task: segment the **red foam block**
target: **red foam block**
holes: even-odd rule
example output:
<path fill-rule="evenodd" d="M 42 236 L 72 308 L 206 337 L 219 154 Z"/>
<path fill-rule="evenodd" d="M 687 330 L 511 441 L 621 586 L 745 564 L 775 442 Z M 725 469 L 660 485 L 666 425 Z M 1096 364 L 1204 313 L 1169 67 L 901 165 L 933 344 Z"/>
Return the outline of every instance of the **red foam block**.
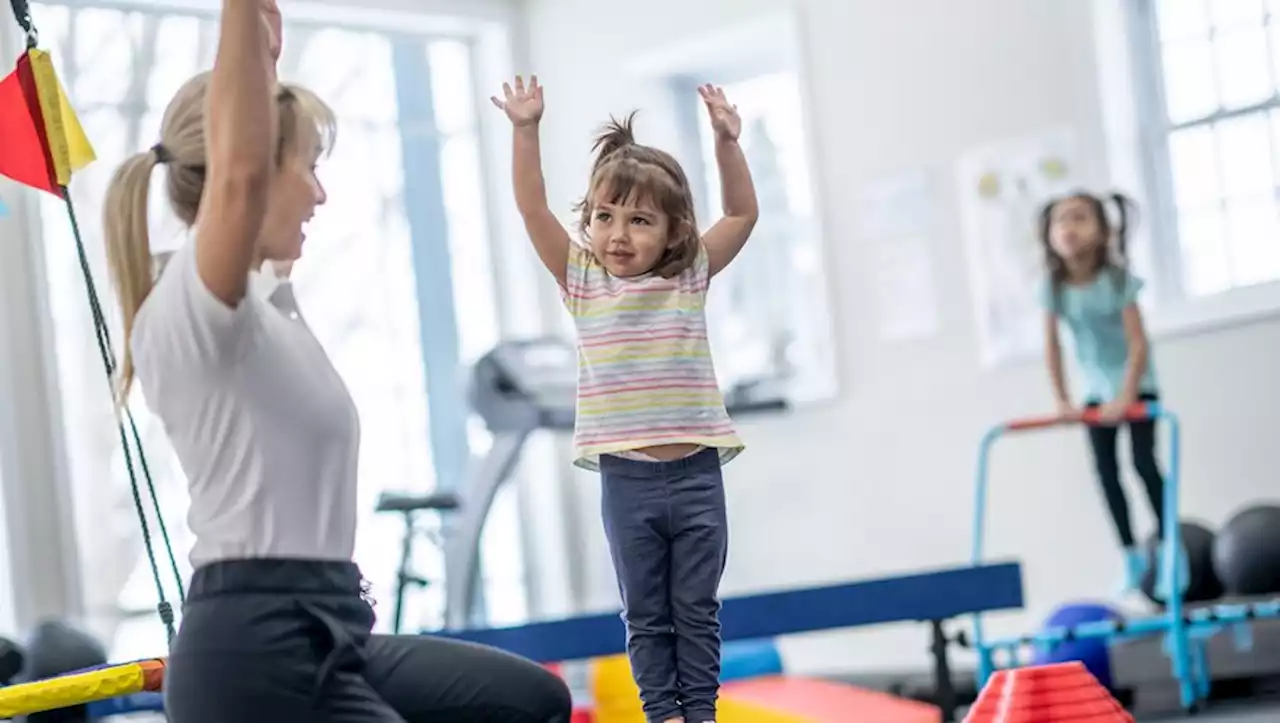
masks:
<path fill-rule="evenodd" d="M 939 707 L 835 682 L 787 676 L 767 676 L 722 684 L 720 697 L 789 713 L 818 723 L 846 723 L 851 720 L 881 723 L 941 723 L 942 717 Z"/>

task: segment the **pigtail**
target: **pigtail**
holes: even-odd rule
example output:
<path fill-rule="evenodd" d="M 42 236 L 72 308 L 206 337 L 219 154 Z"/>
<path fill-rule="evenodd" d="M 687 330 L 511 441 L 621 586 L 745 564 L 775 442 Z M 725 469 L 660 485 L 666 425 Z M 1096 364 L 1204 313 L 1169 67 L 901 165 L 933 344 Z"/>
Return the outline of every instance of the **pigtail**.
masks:
<path fill-rule="evenodd" d="M 1051 308 L 1056 313 L 1059 309 L 1059 300 L 1061 288 L 1065 280 L 1066 271 L 1064 262 L 1053 249 L 1050 240 L 1050 233 L 1053 210 L 1060 199 L 1051 199 L 1042 206 L 1039 214 L 1038 225 L 1039 236 L 1044 250 Z"/>
<path fill-rule="evenodd" d="M 1127 196 L 1120 192 L 1113 192 L 1106 197 L 1115 207 L 1116 218 L 1111 230 L 1114 241 L 1113 252 L 1110 264 L 1113 270 L 1117 292 L 1123 291 L 1128 286 L 1128 247 L 1129 235 L 1137 209 L 1135 203 Z"/>

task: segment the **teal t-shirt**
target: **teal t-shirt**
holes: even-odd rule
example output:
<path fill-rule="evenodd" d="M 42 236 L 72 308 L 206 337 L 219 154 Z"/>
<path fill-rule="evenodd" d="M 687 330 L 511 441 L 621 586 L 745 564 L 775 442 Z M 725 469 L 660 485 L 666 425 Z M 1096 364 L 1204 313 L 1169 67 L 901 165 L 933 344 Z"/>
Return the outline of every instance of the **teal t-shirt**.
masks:
<path fill-rule="evenodd" d="M 1079 401 L 1107 402 L 1116 398 L 1122 389 L 1128 361 L 1129 350 L 1123 324 L 1122 310 L 1134 302 L 1144 285 L 1142 280 L 1125 271 L 1106 269 L 1091 282 L 1083 285 L 1062 284 L 1055 300 L 1051 284 L 1046 283 L 1042 290 L 1042 302 L 1047 310 L 1056 311 L 1059 321 L 1070 330 L 1084 385 Z M 1159 393 L 1152 357 L 1148 355 L 1147 364 L 1139 386 L 1139 393 Z"/>

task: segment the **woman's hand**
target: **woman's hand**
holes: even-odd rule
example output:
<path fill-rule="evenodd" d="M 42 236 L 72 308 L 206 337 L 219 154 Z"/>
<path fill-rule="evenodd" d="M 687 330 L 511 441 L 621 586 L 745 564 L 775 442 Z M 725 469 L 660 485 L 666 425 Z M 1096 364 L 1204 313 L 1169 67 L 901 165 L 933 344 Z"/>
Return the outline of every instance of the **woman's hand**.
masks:
<path fill-rule="evenodd" d="M 518 127 L 536 125 L 540 120 L 544 112 L 543 92 L 536 75 L 531 76 L 529 86 L 525 86 L 522 76 L 516 75 L 514 90 L 508 82 L 503 84 L 504 99 L 491 95 L 491 101 L 495 106 L 504 111 L 513 124 Z"/>

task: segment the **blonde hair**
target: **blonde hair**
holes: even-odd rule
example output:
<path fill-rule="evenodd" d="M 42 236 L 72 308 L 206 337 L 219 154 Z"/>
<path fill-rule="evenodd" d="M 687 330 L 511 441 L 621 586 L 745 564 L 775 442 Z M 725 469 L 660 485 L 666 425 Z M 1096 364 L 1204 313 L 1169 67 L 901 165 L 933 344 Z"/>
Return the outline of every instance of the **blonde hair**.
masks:
<path fill-rule="evenodd" d="M 611 118 L 596 138 L 593 148 L 596 154 L 587 194 L 574 208 L 579 213 L 578 230 L 584 238 L 588 235 L 591 219 L 593 198 L 601 191 L 607 192 L 611 203 L 622 203 L 630 200 L 650 202 L 668 217 L 673 241 L 655 264 L 655 273 L 665 278 L 677 276 L 692 265 L 696 258 L 700 241 L 695 218 L 695 208 L 689 181 L 679 162 L 665 151 L 636 143 L 632 127 L 635 116 L 634 111 L 622 120 Z"/>
<path fill-rule="evenodd" d="M 135 154 L 122 163 L 109 182 L 104 202 L 104 235 L 108 264 L 121 310 L 124 339 L 122 357 L 116 378 L 117 405 L 125 405 L 134 374 L 130 342 L 136 316 L 155 283 L 158 268 L 150 246 L 148 223 L 149 190 L 152 172 L 158 164 L 168 166 L 166 190 L 170 208 L 186 227 L 195 224 L 204 187 L 207 157 L 205 141 L 205 113 L 210 74 L 204 72 L 185 83 L 168 105 L 162 120 L 159 143 L 148 151 Z M 317 138 L 323 151 L 332 148 L 337 126 L 332 110 L 312 92 L 298 86 L 282 85 L 277 95 L 281 131 L 275 159 L 278 164 L 295 155 L 315 150 L 301 145 Z"/>

